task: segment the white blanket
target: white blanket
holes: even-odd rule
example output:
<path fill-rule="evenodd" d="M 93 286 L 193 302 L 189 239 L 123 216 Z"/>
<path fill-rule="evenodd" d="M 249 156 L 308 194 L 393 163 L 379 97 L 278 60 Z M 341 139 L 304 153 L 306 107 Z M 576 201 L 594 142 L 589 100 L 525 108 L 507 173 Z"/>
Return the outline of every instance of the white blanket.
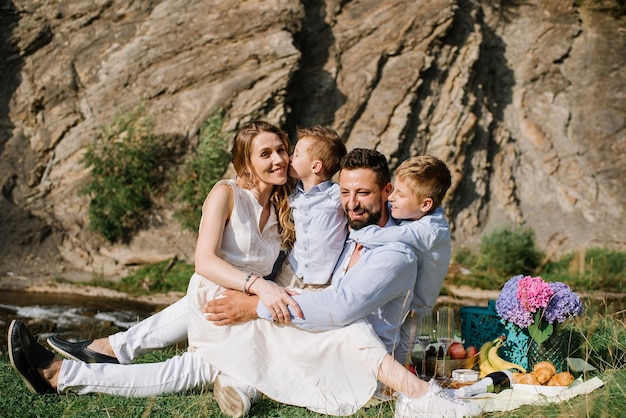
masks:
<path fill-rule="evenodd" d="M 603 381 L 596 376 L 586 381 L 576 380 L 566 389 L 555 395 L 550 396 L 543 394 L 529 392 L 517 389 L 508 389 L 503 391 L 498 394 L 487 394 L 474 398 L 464 400 L 475 403 L 481 406 L 484 412 L 507 411 L 515 409 L 525 405 L 546 405 L 552 403 L 559 403 L 570 399 L 582 394 L 588 394 L 604 385 Z"/>

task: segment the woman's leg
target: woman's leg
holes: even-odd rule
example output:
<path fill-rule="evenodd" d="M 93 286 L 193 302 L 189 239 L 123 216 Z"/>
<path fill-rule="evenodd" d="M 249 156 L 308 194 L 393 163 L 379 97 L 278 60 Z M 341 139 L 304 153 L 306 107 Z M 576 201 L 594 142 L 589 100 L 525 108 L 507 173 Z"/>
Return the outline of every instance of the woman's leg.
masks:
<path fill-rule="evenodd" d="M 63 360 L 57 378 L 58 385 L 57 389 L 59 393 L 68 391 L 79 394 L 100 393 L 130 397 L 146 397 L 178 392 L 191 389 L 204 387 L 213 383 L 217 375 L 217 370 L 206 362 L 198 355 L 192 352 L 187 352 L 159 363 L 154 363 L 123 365 L 100 363 L 89 364 L 70 360 Z M 54 377 L 47 374 L 45 369 L 43 375 L 54 382 Z"/>

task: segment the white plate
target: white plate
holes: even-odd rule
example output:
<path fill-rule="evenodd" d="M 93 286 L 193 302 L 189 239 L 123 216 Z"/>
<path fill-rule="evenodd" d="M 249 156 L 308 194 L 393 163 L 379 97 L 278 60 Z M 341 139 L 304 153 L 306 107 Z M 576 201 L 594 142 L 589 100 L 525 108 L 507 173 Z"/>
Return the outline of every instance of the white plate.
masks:
<path fill-rule="evenodd" d="M 548 396 L 553 396 L 557 395 L 567 388 L 567 386 L 547 386 L 539 385 L 517 384 L 513 384 L 513 390 L 518 390 L 535 394 L 542 394 Z"/>

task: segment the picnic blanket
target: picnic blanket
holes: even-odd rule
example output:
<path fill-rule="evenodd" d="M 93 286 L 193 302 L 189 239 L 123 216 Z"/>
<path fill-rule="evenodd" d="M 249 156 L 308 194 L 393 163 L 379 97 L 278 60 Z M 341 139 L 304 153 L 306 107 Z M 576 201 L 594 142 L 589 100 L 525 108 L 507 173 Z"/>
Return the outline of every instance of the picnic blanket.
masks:
<path fill-rule="evenodd" d="M 599 377 L 594 377 L 586 381 L 580 379 L 576 380 L 566 389 L 555 395 L 550 396 L 545 394 L 532 393 L 516 389 L 508 389 L 503 391 L 498 394 L 486 394 L 479 397 L 464 399 L 466 401 L 472 402 L 481 406 L 484 412 L 505 411 L 509 411 L 520 407 L 524 405 L 546 405 L 552 403 L 559 403 L 570 399 L 582 394 L 587 394 L 603 386 L 604 382 Z"/>

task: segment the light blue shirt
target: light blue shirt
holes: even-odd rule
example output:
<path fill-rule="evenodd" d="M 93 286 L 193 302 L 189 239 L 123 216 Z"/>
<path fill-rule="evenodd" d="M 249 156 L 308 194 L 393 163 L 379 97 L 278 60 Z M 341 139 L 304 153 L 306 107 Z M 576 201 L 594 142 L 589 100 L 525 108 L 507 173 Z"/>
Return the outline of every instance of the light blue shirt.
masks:
<path fill-rule="evenodd" d="M 324 285 L 328 283 L 338 259 L 341 253 L 348 233 L 347 224 L 347 218 L 341 204 L 339 189 L 339 185 L 331 181 L 325 181 L 313 187 L 306 193 L 300 181 L 290 199 L 296 234 L 296 240 L 292 249 L 288 256 L 288 260 L 295 274 L 306 284 Z"/>
<path fill-rule="evenodd" d="M 379 245 L 384 245 L 389 242 L 402 242 L 414 249 L 418 258 L 418 266 L 413 298 L 410 309 L 415 310 L 417 306 L 435 306 L 439 294 L 449 267 L 451 252 L 449 225 L 445 217 L 444 209 L 440 206 L 431 214 L 427 215 L 416 221 L 402 221 L 400 226 L 381 228 L 374 225 L 350 232 L 350 238 L 367 247 L 375 247 Z M 409 341 L 408 335 L 410 324 L 407 320 L 402 329 L 403 336 L 402 341 Z M 413 350 L 410 341 L 409 345 L 404 347 L 404 350 Z"/>
<path fill-rule="evenodd" d="M 345 326 L 359 319 L 365 318 L 371 325 L 390 353 L 394 352 L 400 340 L 400 327 L 409 309 L 417 272 L 416 258 L 413 250 L 405 244 L 397 242 L 388 243 L 372 248 L 363 248 L 357 263 L 346 271 L 347 266 L 357 243 L 349 240 L 345 244 L 344 249 L 333 274 L 331 286 L 321 291 L 303 293 L 294 297 L 303 311 L 304 319 L 295 317 L 292 310 L 292 323 L 301 328 L 314 331 Z M 272 316 L 260 301 L 256 310 L 260 318 L 271 320 Z M 387 225 L 394 225 L 394 221 L 390 219 Z"/>

